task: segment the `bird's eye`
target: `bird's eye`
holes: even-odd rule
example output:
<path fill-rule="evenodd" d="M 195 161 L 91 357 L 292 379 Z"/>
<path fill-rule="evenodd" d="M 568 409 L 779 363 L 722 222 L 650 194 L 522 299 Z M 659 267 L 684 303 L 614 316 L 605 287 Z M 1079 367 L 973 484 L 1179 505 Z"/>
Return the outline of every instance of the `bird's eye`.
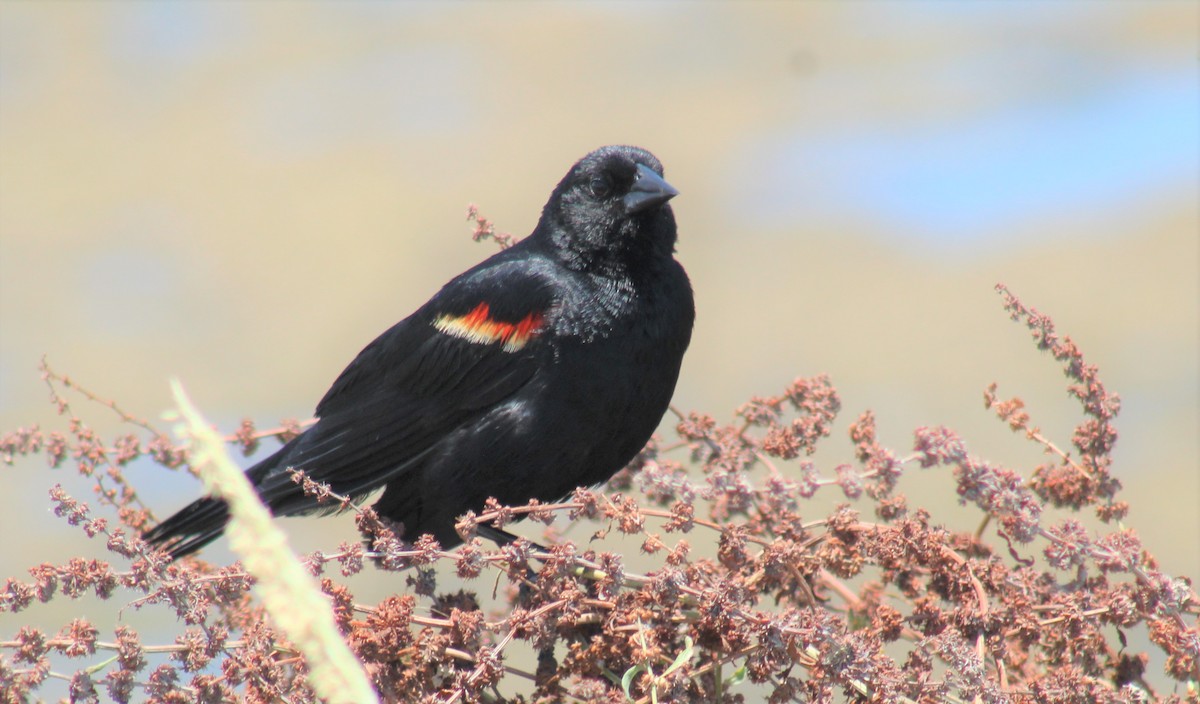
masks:
<path fill-rule="evenodd" d="M 596 175 L 591 178 L 587 184 L 586 189 L 589 195 L 593 198 L 598 200 L 606 197 L 610 194 L 612 187 L 608 178 L 602 175 Z"/>

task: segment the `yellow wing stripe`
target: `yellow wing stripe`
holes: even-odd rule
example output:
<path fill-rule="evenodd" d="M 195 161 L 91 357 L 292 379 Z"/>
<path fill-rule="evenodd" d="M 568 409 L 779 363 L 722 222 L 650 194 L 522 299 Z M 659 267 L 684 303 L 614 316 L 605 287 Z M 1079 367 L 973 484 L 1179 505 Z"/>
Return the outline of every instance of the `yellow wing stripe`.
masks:
<path fill-rule="evenodd" d="M 475 343 L 483 344 L 502 343 L 505 352 L 515 352 L 523 348 L 537 333 L 543 321 L 541 313 L 531 313 L 515 323 L 502 322 L 489 317 L 489 307 L 487 303 L 481 303 L 467 314 L 460 316 L 443 314 L 434 321 L 434 327 L 443 333 Z"/>

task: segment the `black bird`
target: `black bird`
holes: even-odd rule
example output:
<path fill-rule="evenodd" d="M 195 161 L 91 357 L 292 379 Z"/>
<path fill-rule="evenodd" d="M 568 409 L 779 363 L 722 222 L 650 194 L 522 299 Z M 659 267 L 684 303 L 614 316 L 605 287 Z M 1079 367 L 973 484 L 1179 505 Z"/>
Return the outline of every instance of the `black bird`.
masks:
<path fill-rule="evenodd" d="M 431 300 L 369 344 L 340 375 L 316 408 L 317 423 L 245 472 L 266 505 L 279 516 L 327 511 L 292 481 L 287 468 L 297 468 L 338 493 L 359 499 L 384 486 L 374 507 L 381 516 L 400 523 L 407 540 L 429 532 L 446 548 L 461 543 L 454 522 L 468 510 L 480 511 L 489 496 L 509 505 L 558 500 L 576 488 L 605 481 L 630 461 L 646 443 L 668 406 L 692 332 L 694 307 L 690 281 L 673 255 L 677 227 L 668 201 L 679 193 L 663 179 L 662 165 L 651 153 L 632 146 L 607 146 L 590 153 L 574 165 L 552 193 L 532 234 L 451 280 Z M 143 535 L 174 558 L 193 552 L 220 536 L 228 520 L 227 506 L 218 499 L 202 497 Z"/>

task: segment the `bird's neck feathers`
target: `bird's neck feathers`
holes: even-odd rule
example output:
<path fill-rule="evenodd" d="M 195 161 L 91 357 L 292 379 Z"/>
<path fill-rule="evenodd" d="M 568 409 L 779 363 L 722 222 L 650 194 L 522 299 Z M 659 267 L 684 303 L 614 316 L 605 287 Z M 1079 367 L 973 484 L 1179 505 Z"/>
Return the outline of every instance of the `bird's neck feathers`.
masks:
<path fill-rule="evenodd" d="M 599 223 L 587 228 L 574 227 L 558 218 L 551 212 L 546 211 L 529 239 L 539 242 L 546 251 L 571 270 L 604 277 L 637 279 L 646 274 L 652 274 L 672 260 L 676 239 L 676 228 L 673 213 L 668 205 L 639 217 Z"/>

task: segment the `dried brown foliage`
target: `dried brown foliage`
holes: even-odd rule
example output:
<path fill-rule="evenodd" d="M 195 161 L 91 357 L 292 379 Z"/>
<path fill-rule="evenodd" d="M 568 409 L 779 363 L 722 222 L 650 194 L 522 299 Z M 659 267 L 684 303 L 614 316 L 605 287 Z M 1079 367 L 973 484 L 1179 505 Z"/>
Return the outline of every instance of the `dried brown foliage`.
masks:
<path fill-rule="evenodd" d="M 674 439 L 656 439 L 603 491 L 580 489 L 560 504 L 488 507 L 458 524 L 468 542 L 452 552 L 428 538 L 406 545 L 377 516 L 297 474 L 309 490 L 356 512 L 364 543 L 345 543 L 302 558 L 328 595 L 337 624 L 385 701 L 776 702 L 1102 702 L 1193 701 L 1200 668 L 1197 595 L 1188 580 L 1164 574 L 1133 531 L 1113 524 L 1127 512 L 1110 466 L 1119 404 L 1069 338 L 1058 336 L 1051 321 L 999 286 L 1006 308 L 1061 365 L 1084 414 L 1067 451 L 1041 434 L 1019 399 L 1000 399 L 993 384 L 984 399 L 1003 421 L 1046 450 L 1051 461 L 1025 472 L 980 461 L 949 428 L 918 428 L 907 452 L 880 445 L 873 415 L 865 411 L 850 426 L 853 461 L 823 471 L 807 458 L 831 433 L 841 408 L 837 390 L 825 376 L 797 379 L 775 396 L 751 398 L 727 423 L 701 413 L 679 414 Z M 128 435 L 99 438 L 64 399 L 75 383 L 43 367 L 66 431 L 21 428 L 0 439 L 2 461 L 42 454 L 52 467 L 73 467 L 96 483 L 91 505 L 54 486 L 50 495 L 55 514 L 105 544 L 106 560 L 91 554 L 8 577 L 0 591 L 0 608 L 15 614 L 42 602 L 88 594 L 183 622 L 174 643 L 148 644 L 130 627 L 103 634 L 82 617 L 51 634 L 26 625 L 0 642 L 0 690 L 4 701 L 24 701 L 54 677 L 68 682 L 71 701 L 219 702 L 313 701 L 304 658 L 266 619 L 240 563 L 222 567 L 196 559 L 170 564 L 135 537 L 153 519 L 121 469 L 143 455 L 168 468 L 187 467 L 188 456 L 164 434 L 107 402 L 129 424 Z M 626 569 L 626 556 L 563 540 L 545 550 L 524 540 L 497 549 L 473 536 L 477 525 L 524 517 L 547 522 L 562 515 L 638 538 L 656 567 L 640 575 Z M 975 532 L 954 532 L 897 491 L 897 480 L 911 468 L 941 472 L 986 522 Z M 1125 632 L 1142 628 L 1165 656 L 1165 673 L 1190 687 L 1190 694 L 1155 692 L 1143 677 L 1148 655 L 1126 648 Z M 361 604 L 341 578 L 367 568 L 407 574 L 404 591 L 375 604 Z M 474 592 L 438 588 L 449 571 L 488 594 L 501 582 L 506 609 L 487 612 Z M 297 423 L 259 433 L 249 421 L 227 439 L 249 452 L 265 437 L 294 435 Z M 848 501 L 825 517 L 805 516 L 807 497 L 839 489 Z M 538 655 L 531 672 L 509 664 L 519 644 Z M 1092 532 L 1072 515 L 1089 510 L 1112 529 Z M 74 674 L 52 671 L 51 654 L 78 663 Z M 490 224 L 472 212 L 482 236 L 494 236 Z"/>

